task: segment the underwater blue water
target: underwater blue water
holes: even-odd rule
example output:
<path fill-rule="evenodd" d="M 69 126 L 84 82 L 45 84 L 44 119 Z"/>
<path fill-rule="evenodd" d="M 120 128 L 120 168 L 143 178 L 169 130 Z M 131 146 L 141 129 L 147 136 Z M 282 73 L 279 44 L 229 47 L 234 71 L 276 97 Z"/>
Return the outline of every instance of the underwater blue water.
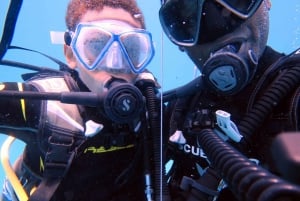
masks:
<path fill-rule="evenodd" d="M 50 43 L 49 31 L 65 31 L 64 18 L 66 7 L 68 0 L 62 0 L 56 1 L 48 0 L 40 1 L 24 0 L 22 9 L 20 13 L 12 44 L 40 51 L 47 54 L 64 61 L 62 45 L 54 45 Z M 160 0 L 138 0 L 138 4 L 144 12 L 147 29 L 152 32 L 156 50 L 156 55 L 148 68 L 153 72 L 162 86 L 162 91 L 168 90 L 186 83 L 192 79 L 195 74 L 194 65 L 185 54 L 179 51 L 177 47 L 170 43 L 163 33 L 160 26 L 158 18 L 158 12 L 160 4 Z M 289 53 L 300 46 L 300 4 L 298 0 L 291 0 L 287 1 L 273 0 L 270 15 L 270 31 L 268 44 L 281 52 Z M 20 61 L 42 66 L 57 68 L 56 64 L 39 55 L 28 52 L 24 53 L 17 50 L 10 50 L 5 57 L 5 59 Z M 20 75 L 25 72 L 30 72 L 16 68 L 4 66 L 0 66 L 0 81 L 22 81 Z M 2 32 L 5 16 L 9 2 L 8 0 L 0 0 L 0 36 Z M 10 154 L 12 163 L 21 152 L 24 146 L 22 142 L 18 142 L 12 145 Z M 0 167 L 0 190 L 4 175 L 2 167 Z M 6 137 L 5 135 L 0 135 L 0 145 Z"/>

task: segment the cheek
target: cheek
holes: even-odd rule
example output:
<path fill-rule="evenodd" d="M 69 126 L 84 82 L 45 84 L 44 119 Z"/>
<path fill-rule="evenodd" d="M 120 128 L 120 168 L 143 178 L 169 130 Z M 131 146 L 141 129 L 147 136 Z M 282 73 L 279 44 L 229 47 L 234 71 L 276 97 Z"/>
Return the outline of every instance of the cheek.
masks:
<path fill-rule="evenodd" d="M 110 77 L 107 73 L 99 71 L 90 71 L 86 69 L 82 68 L 78 68 L 79 76 L 82 80 L 85 83 L 102 82 L 103 82 L 108 78 L 106 77 Z"/>
<path fill-rule="evenodd" d="M 251 25 L 250 30 L 252 30 L 252 47 L 253 45 L 252 49 L 253 49 L 257 52 L 258 56 L 260 56 L 264 50 L 265 47 L 267 43 L 269 31 L 269 20 L 268 11 L 266 8 L 262 9 L 261 7 L 260 11 L 261 12 L 256 15 L 258 16 L 254 16 L 253 23 L 249 25 Z"/>
<path fill-rule="evenodd" d="M 111 76 L 107 74 L 101 72 L 97 72 L 84 70 L 80 71 L 79 69 L 79 76 L 83 83 L 87 86 L 90 91 L 97 93 L 101 93 L 103 92 L 105 83 L 111 78 Z"/>
<path fill-rule="evenodd" d="M 205 62 L 206 59 L 207 61 L 208 55 L 211 53 L 208 51 L 200 51 L 201 48 L 199 47 L 189 47 L 185 49 L 185 51 L 187 54 L 195 64 L 198 68 L 201 68 Z"/>
<path fill-rule="evenodd" d="M 79 74 L 79 76 L 82 80 L 82 81 L 86 82 L 84 81 L 87 80 L 90 76 L 88 72 L 88 71 L 85 70 L 85 69 L 78 67 L 77 70 Z"/>

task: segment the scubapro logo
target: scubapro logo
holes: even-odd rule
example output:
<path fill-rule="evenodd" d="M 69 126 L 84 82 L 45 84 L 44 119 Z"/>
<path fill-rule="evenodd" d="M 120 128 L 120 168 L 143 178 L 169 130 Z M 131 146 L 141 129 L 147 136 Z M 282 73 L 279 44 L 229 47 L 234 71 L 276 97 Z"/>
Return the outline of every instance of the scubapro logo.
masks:
<path fill-rule="evenodd" d="M 124 99 L 122 103 L 122 110 L 125 111 L 129 111 L 130 109 L 131 100 L 129 99 Z"/>
<path fill-rule="evenodd" d="M 183 147 L 183 151 L 188 154 L 193 154 L 191 155 L 197 156 L 203 158 L 207 158 L 205 154 L 201 148 L 202 147 L 197 147 L 192 145 L 186 144 L 184 144 Z"/>

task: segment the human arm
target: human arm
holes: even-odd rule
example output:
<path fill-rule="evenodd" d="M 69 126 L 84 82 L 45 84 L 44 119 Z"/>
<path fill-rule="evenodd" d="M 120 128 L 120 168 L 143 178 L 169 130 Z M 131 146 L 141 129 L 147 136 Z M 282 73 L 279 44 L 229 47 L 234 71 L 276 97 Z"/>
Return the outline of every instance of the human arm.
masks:
<path fill-rule="evenodd" d="M 27 143 L 35 138 L 35 134 L 37 131 L 37 127 L 39 119 L 40 109 L 40 101 L 25 99 L 20 99 L 11 97 L 7 97 L 1 96 L 1 91 L 7 90 L 14 91 L 36 91 L 32 85 L 24 83 L 7 82 L 5 83 L 1 83 L 0 88 L 1 89 L 0 94 L 0 133 L 8 135 L 13 136 Z"/>

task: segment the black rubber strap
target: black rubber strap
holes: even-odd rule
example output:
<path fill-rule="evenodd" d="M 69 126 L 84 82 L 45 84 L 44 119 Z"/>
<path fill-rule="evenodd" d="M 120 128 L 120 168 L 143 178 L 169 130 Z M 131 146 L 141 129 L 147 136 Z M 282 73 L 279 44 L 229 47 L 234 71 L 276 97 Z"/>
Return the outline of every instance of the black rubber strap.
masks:
<path fill-rule="evenodd" d="M 52 197 L 59 185 L 61 181 L 64 177 L 68 171 L 71 165 L 75 155 L 74 137 L 70 136 L 63 135 L 60 133 L 52 133 L 48 140 L 49 145 L 48 150 L 46 154 L 44 163 L 45 167 L 42 181 L 32 195 L 30 196 L 29 201 L 49 201 Z"/>
<path fill-rule="evenodd" d="M 31 196 L 30 195 L 29 201 L 49 201 L 52 197 L 59 185 L 61 181 L 61 179 L 43 179 L 43 180 L 39 185 L 38 187 Z"/>

